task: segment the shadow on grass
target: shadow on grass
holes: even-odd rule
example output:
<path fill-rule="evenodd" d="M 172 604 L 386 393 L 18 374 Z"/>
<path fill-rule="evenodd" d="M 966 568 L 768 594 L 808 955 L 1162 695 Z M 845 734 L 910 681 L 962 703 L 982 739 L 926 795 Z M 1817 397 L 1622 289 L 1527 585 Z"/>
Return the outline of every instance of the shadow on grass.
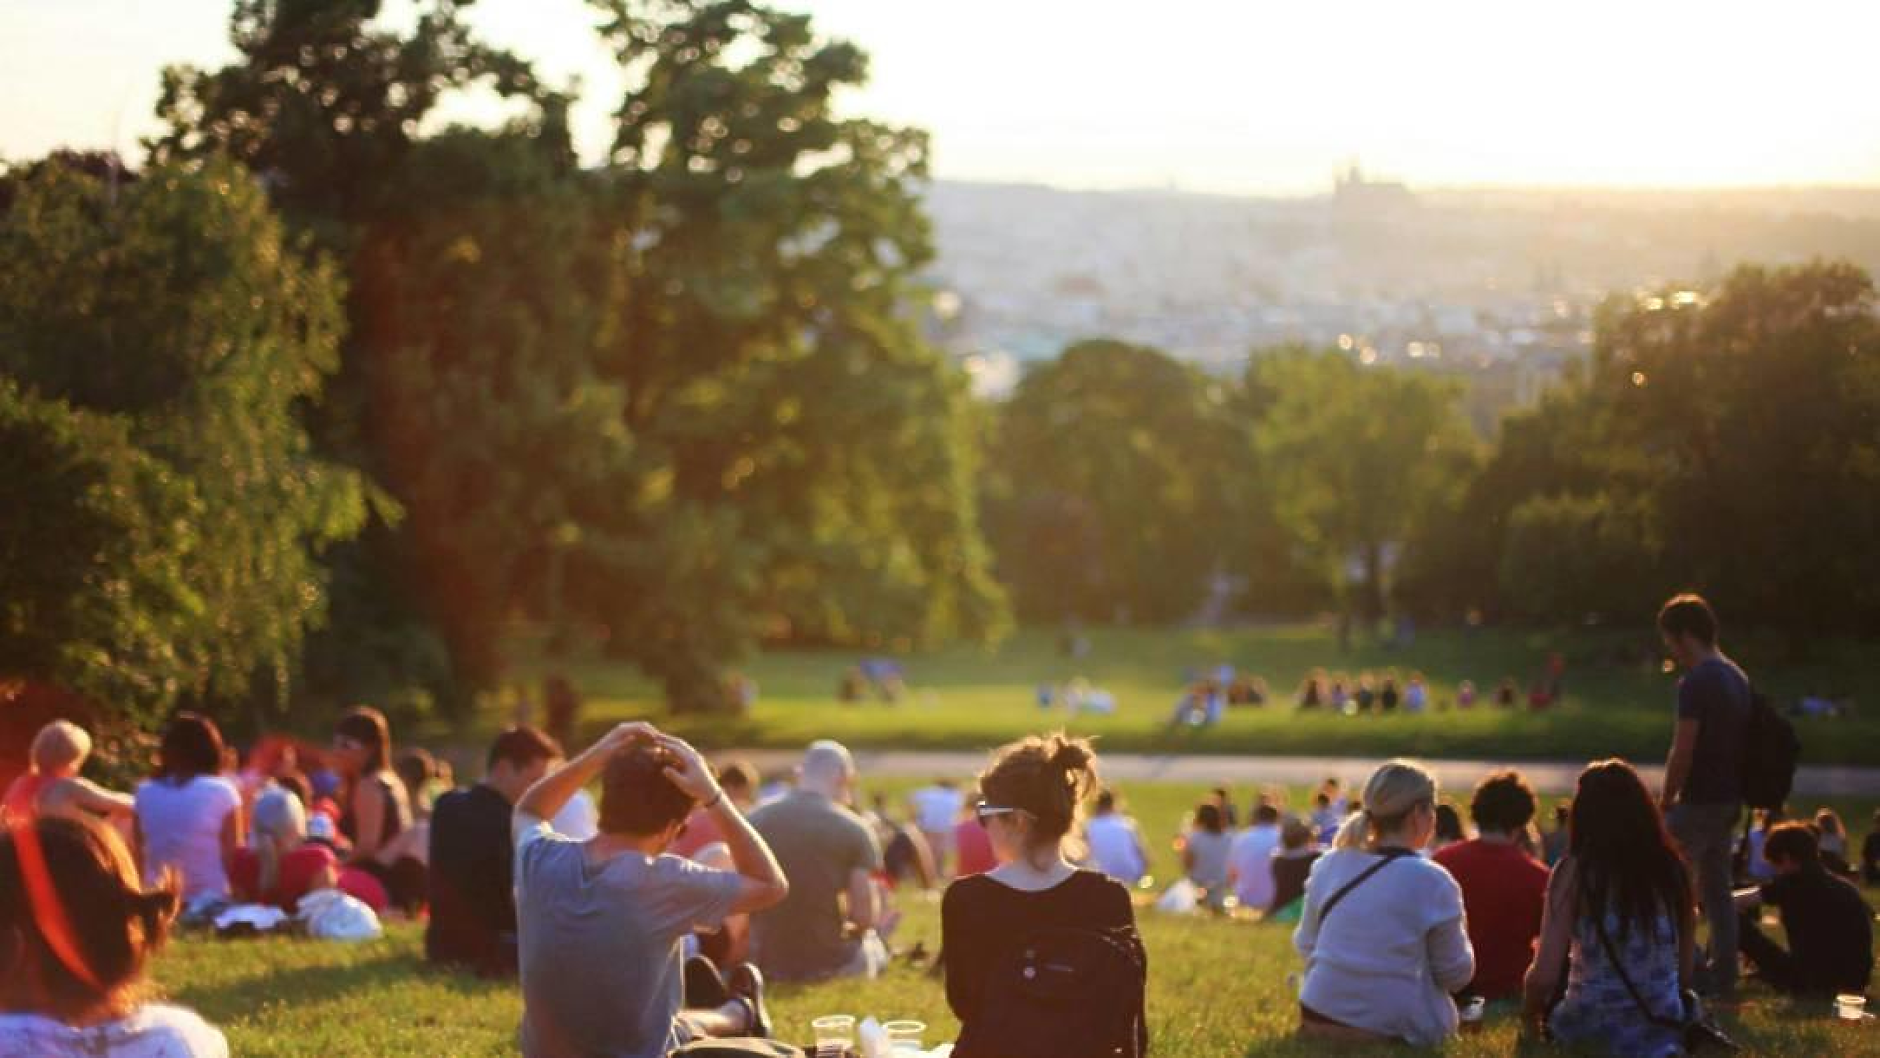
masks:
<path fill-rule="evenodd" d="M 435 967 L 415 955 L 406 945 L 393 942 L 373 942 L 382 949 L 366 958 L 353 958 L 354 951 L 319 947 L 333 943 L 293 938 L 274 940 L 217 942 L 247 955 L 268 947 L 276 948 L 264 954 L 277 957 L 254 961 L 255 972 L 222 982 L 182 984 L 170 990 L 173 1000 L 193 1007 L 214 1023 L 248 1019 L 272 1003 L 287 1001 L 304 1008 L 382 993 L 417 981 L 470 1000 L 504 994 L 514 988 L 513 982 L 493 981 Z M 300 965 L 280 965 L 292 961 Z"/>

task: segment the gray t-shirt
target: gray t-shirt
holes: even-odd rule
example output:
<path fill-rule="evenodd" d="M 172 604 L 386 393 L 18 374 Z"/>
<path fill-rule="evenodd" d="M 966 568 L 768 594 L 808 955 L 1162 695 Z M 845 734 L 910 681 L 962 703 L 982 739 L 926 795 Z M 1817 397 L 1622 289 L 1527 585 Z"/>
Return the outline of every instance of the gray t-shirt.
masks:
<path fill-rule="evenodd" d="M 1678 719 L 1696 719 L 1700 725 L 1689 774 L 1681 794 L 1682 801 L 1694 804 L 1725 804 L 1741 801 L 1746 731 L 1750 706 L 1750 685 L 1747 677 L 1735 663 L 1720 655 L 1696 664 L 1679 682 L 1677 700 Z"/>
<path fill-rule="evenodd" d="M 881 853 L 874 831 L 852 812 L 817 793 L 797 791 L 757 809 L 749 820 L 776 855 L 791 888 L 784 902 L 752 917 L 752 956 L 767 977 L 782 980 L 811 980 L 838 974 L 855 959 L 860 939 L 844 936 L 844 915 L 839 901 L 855 871 L 880 871 Z"/>
<path fill-rule="evenodd" d="M 608 1058 L 661 1058 L 686 1041 L 675 1032 L 674 1019 L 682 1003 L 681 937 L 695 929 L 716 926 L 730 911 L 742 886 L 738 873 L 706 869 L 674 855 L 623 854 L 597 865 L 588 862 L 585 845 L 555 833 L 547 823 L 519 816 L 516 851 L 519 963 L 524 1006 L 519 1042 L 524 1055 Z"/>

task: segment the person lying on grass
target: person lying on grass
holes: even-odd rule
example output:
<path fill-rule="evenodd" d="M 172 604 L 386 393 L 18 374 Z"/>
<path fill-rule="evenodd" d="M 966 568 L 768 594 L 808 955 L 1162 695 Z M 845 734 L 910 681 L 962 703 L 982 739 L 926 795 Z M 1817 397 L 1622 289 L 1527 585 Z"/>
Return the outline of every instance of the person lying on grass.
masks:
<path fill-rule="evenodd" d="M 681 964 L 681 939 L 695 929 L 775 905 L 788 894 L 788 884 L 772 852 L 725 794 L 696 749 L 643 723 L 620 724 L 561 769 L 537 781 L 519 798 L 514 812 L 519 962 L 524 1008 L 519 1040 L 524 1055 L 608 1054 L 625 1058 L 660 1058 L 688 1042 L 705 1037 L 769 1035 L 761 975 L 751 966 L 736 967 L 725 980 L 703 959 Z M 695 805 L 712 811 L 736 870 L 714 871 L 667 852 Z M 556 834 L 549 822 L 575 792 L 597 777 L 603 782 L 598 835 L 582 843 Z"/>

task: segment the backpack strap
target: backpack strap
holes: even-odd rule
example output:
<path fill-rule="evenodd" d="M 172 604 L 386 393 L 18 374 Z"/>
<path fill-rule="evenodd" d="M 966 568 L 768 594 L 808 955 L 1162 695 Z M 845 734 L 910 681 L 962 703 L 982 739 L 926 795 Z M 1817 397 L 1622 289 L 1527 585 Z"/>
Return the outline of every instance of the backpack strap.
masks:
<path fill-rule="evenodd" d="M 1321 926 L 1332 910 L 1352 891 L 1394 860 L 1416 854 L 1409 850 L 1396 847 L 1379 849 L 1375 854 L 1381 858 L 1368 867 L 1334 893 L 1319 910 L 1319 921 Z"/>
<path fill-rule="evenodd" d="M 1594 917 L 1594 927 L 1609 964 L 1617 974 L 1630 997 L 1641 1014 L 1648 1021 L 1663 1028 L 1684 1029 L 1687 1023 L 1682 1017 L 1675 1020 L 1662 1017 L 1651 1010 L 1625 970 L 1624 965 L 1603 926 L 1603 914 Z"/>

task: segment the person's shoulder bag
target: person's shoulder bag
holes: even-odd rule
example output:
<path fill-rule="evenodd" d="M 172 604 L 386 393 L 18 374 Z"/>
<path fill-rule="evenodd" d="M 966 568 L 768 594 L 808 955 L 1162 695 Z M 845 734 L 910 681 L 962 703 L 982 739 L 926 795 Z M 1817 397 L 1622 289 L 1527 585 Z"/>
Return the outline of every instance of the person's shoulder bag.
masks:
<path fill-rule="evenodd" d="M 1642 1016 L 1654 1025 L 1679 1030 L 1683 1052 L 1691 1054 L 1707 1051 L 1735 1052 L 1741 1049 L 1717 1024 L 1704 1013 L 1695 993 L 1687 989 L 1682 992 L 1680 1017 L 1675 1019 L 1662 1016 L 1652 1010 L 1631 980 L 1617 951 L 1606 933 L 1603 922 L 1595 917 L 1594 927 L 1608 961 Z"/>

